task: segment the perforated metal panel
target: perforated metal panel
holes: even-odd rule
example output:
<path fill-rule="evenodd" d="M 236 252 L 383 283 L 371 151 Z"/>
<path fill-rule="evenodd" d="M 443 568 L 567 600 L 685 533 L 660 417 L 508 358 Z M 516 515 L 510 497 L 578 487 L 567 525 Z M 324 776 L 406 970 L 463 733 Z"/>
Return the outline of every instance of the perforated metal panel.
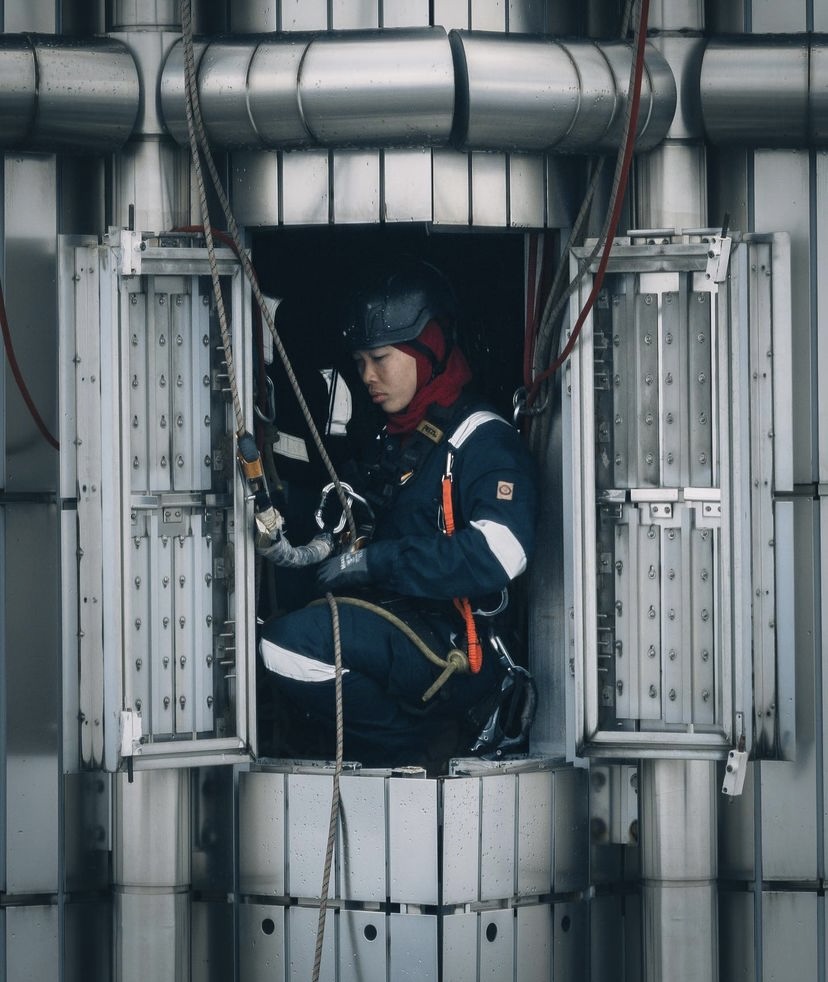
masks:
<path fill-rule="evenodd" d="M 128 757 L 138 766 L 188 764 L 246 757 L 253 734 L 249 714 L 254 622 L 248 572 L 252 559 L 249 506 L 235 468 L 230 388 L 215 315 L 207 253 L 181 237 L 162 241 L 122 231 L 100 246 L 64 243 L 61 251 L 62 347 L 75 369 L 65 381 L 62 441 L 75 452 L 61 455 L 63 497 L 77 500 L 77 584 L 65 582 L 65 604 L 77 604 L 79 685 L 80 755 L 83 765 L 114 770 Z M 218 267 L 232 332 L 234 356 L 242 406 L 250 389 L 249 302 L 239 264 L 229 250 L 218 250 Z"/>
<path fill-rule="evenodd" d="M 566 372 L 565 423 L 565 507 L 574 542 L 568 597 L 577 752 L 607 756 L 722 756 L 742 738 L 764 756 L 787 754 L 793 723 L 793 679 L 778 655 L 792 648 L 792 627 L 777 612 L 776 594 L 779 575 L 789 568 L 792 545 L 791 505 L 778 497 L 792 490 L 790 333 L 791 311 L 789 246 L 785 235 L 726 238 L 716 234 L 635 233 L 614 248 L 601 289 Z M 572 301 L 573 322 L 592 287 L 592 265 Z M 575 252 L 572 271 L 589 255 L 586 248 Z"/>

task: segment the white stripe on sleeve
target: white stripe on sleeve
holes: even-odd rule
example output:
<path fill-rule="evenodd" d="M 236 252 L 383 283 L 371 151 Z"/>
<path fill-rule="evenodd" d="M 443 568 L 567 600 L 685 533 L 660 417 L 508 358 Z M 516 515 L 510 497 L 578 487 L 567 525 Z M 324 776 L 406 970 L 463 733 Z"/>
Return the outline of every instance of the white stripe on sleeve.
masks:
<path fill-rule="evenodd" d="M 283 677 L 299 681 L 315 683 L 329 681 L 335 679 L 335 666 L 280 646 L 263 638 L 260 645 L 263 662 L 267 669 Z M 347 673 L 349 669 L 343 669 L 343 674 Z"/>
<path fill-rule="evenodd" d="M 490 550 L 498 560 L 511 580 L 525 570 L 527 563 L 526 555 L 522 546 L 512 531 L 505 525 L 488 520 L 471 521 L 471 526 L 479 530 L 483 535 Z"/>

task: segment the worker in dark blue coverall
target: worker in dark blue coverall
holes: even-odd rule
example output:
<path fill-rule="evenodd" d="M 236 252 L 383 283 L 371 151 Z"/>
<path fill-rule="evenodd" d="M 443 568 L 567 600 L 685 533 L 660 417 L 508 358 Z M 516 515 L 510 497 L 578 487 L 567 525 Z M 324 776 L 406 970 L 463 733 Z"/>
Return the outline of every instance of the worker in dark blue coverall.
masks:
<path fill-rule="evenodd" d="M 453 341 L 454 295 L 442 275 L 426 263 L 413 263 L 377 277 L 356 294 L 344 335 L 371 400 L 385 412 L 386 427 L 379 438 L 379 454 L 362 491 L 375 507 L 376 526 L 372 541 L 360 551 L 343 553 L 318 564 L 317 583 L 320 593 L 367 597 L 378 603 L 390 599 L 390 608 L 444 652 L 465 645 L 465 628 L 452 598 L 468 597 L 477 616 L 496 607 L 509 582 L 524 571 L 533 549 L 537 491 L 532 461 L 516 429 L 466 390 L 472 376 L 465 358 Z M 505 671 L 495 652 L 485 649 L 479 673 L 456 673 L 424 704 L 423 695 L 441 673 L 397 626 L 370 610 L 340 602 L 345 757 L 368 766 L 419 764 L 434 758 L 436 746 L 449 755 L 468 749 L 473 733 L 466 730 L 469 711 L 499 689 Z M 335 709 L 334 652 L 330 609 L 325 603 L 308 606 L 264 625 L 259 652 L 279 691 L 312 722 L 333 754 Z M 442 527 L 441 484 L 450 465 L 455 532 L 447 536 Z"/>

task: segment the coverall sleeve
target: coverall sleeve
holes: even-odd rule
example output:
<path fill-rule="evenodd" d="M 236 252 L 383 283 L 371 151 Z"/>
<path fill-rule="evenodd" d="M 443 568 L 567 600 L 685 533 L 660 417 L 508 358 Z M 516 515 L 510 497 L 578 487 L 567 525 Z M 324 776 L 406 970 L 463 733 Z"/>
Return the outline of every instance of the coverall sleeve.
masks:
<path fill-rule="evenodd" d="M 481 597 L 498 592 L 524 570 L 533 550 L 537 501 L 536 483 L 533 463 L 517 432 L 506 421 L 493 417 L 475 431 L 454 453 L 453 475 L 456 528 L 454 535 L 448 537 L 438 529 L 436 513 L 431 520 L 432 532 L 376 542 L 370 548 L 370 566 L 374 580 L 403 595 L 437 599 L 450 599 L 454 597 Z M 441 448 L 444 461 L 447 449 Z"/>

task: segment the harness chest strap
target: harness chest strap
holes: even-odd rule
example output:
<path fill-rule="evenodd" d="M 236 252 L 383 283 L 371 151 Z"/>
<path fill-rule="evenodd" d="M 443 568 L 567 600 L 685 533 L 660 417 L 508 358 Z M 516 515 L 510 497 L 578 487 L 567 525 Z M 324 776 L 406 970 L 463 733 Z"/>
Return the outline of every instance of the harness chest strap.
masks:
<path fill-rule="evenodd" d="M 454 598 L 454 605 L 463 618 L 466 627 L 468 660 L 470 670 L 474 675 L 480 672 L 482 665 L 482 646 L 477 631 L 469 598 Z M 453 505 L 453 487 L 452 470 L 453 456 L 450 451 L 447 456 L 446 470 L 442 480 L 442 502 L 445 534 L 450 537 L 455 533 L 455 527 Z"/>

